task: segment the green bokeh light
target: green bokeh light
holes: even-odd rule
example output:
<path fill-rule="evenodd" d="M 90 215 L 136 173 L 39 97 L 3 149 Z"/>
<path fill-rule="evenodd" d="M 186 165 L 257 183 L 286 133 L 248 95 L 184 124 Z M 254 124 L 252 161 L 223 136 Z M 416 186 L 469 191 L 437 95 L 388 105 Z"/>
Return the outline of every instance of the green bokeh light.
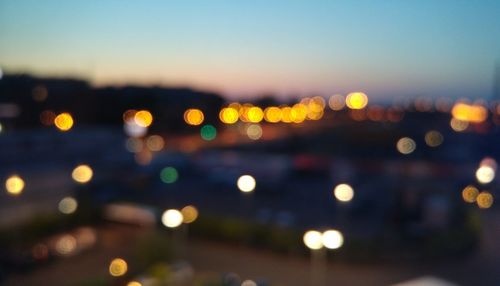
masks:
<path fill-rule="evenodd" d="M 168 184 L 176 182 L 178 178 L 178 174 L 177 170 L 173 167 L 166 167 L 162 169 L 160 173 L 160 177 L 163 182 Z"/>
<path fill-rule="evenodd" d="M 201 128 L 200 133 L 202 138 L 207 141 L 210 141 L 216 138 L 217 134 L 217 131 L 215 127 L 209 124 L 207 125 L 205 125 Z"/>

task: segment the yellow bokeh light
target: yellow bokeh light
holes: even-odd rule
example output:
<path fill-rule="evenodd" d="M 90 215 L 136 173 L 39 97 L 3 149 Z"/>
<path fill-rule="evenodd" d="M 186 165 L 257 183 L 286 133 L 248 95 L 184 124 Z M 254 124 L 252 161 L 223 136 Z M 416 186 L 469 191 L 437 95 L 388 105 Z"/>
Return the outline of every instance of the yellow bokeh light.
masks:
<path fill-rule="evenodd" d="M 478 123 L 482 122 L 486 120 L 488 115 L 488 112 L 486 108 L 480 105 L 471 105 L 464 103 L 456 103 L 453 107 L 451 111 L 453 118 L 463 121 Z"/>
<path fill-rule="evenodd" d="M 184 113 L 184 120 L 187 124 L 195 126 L 197 126 L 203 123 L 204 119 L 204 115 L 202 111 L 199 109 L 187 109 Z"/>
<path fill-rule="evenodd" d="M 468 128 L 469 124 L 469 122 L 468 121 L 464 121 L 454 118 L 452 118 L 450 122 L 450 125 L 453 130 L 457 132 L 461 132 L 466 130 Z"/>
<path fill-rule="evenodd" d="M 323 117 L 324 113 L 324 111 L 322 110 L 318 112 L 314 112 L 310 110 L 309 111 L 307 114 L 307 119 L 312 120 L 319 120 Z"/>
<path fill-rule="evenodd" d="M 316 113 L 324 112 L 323 111 L 323 110 L 325 106 L 325 101 L 322 97 L 318 96 L 316 96 L 309 100 L 308 104 L 307 102 L 307 107 L 309 111 L 309 112 Z"/>
<path fill-rule="evenodd" d="M 181 209 L 181 213 L 183 217 L 183 222 L 186 223 L 191 223 L 195 221 L 197 219 L 198 215 L 198 211 L 195 206 L 189 205 Z"/>
<path fill-rule="evenodd" d="M 301 123 L 305 120 L 307 116 L 308 110 L 305 104 L 300 103 L 296 103 L 298 104 L 293 105 L 290 113 L 290 118 L 292 122 L 297 123 Z"/>
<path fill-rule="evenodd" d="M 237 122 L 239 118 L 239 114 L 238 109 L 236 109 L 232 107 L 228 107 L 222 109 L 219 114 L 219 118 L 221 121 L 222 122 L 226 124 L 233 124 Z"/>
<path fill-rule="evenodd" d="M 431 147 L 436 147 L 442 144 L 443 140 L 443 136 L 440 132 L 433 130 L 426 133 L 424 138 L 427 145 Z"/>
<path fill-rule="evenodd" d="M 396 146 L 398 151 L 403 154 L 409 154 L 413 152 L 416 148 L 416 144 L 414 140 L 408 137 L 404 137 L 400 139 L 399 139 Z"/>
<path fill-rule="evenodd" d="M 366 94 L 361 92 L 352 92 L 354 93 L 349 93 L 346 98 L 346 104 L 349 108 L 354 109 L 363 109 L 368 103 L 368 98 Z"/>
<path fill-rule="evenodd" d="M 126 261 L 120 258 L 116 258 L 112 260 L 109 266 L 109 272 L 111 276 L 117 277 L 125 275 L 128 269 L 128 266 Z"/>
<path fill-rule="evenodd" d="M 271 123 L 275 123 L 279 122 L 282 118 L 282 112 L 280 108 L 276 107 L 267 107 L 264 111 L 264 117 L 267 122 Z"/>
<path fill-rule="evenodd" d="M 477 196 L 476 201 L 476 202 L 479 207 L 480 208 L 485 209 L 489 208 L 493 205 L 494 199 L 491 193 L 484 191 Z"/>
<path fill-rule="evenodd" d="M 477 197 L 479 193 L 479 190 L 475 187 L 471 185 L 469 185 L 464 188 L 462 192 L 462 197 L 465 202 L 471 203 L 475 202 Z"/>
<path fill-rule="evenodd" d="M 291 107 L 285 106 L 286 107 L 282 107 L 281 110 L 282 116 L 281 121 L 285 123 L 291 123 L 292 121 L 291 115 L 292 111 Z"/>
<path fill-rule="evenodd" d="M 22 192 L 24 188 L 25 184 L 22 178 L 16 175 L 15 175 L 8 177 L 5 183 L 5 186 L 8 193 L 12 195 L 20 195 Z"/>
<path fill-rule="evenodd" d="M 142 286 L 142 284 L 140 282 L 136 281 L 131 281 L 127 283 L 127 286 Z"/>
<path fill-rule="evenodd" d="M 256 182 L 254 178 L 252 176 L 248 175 L 244 175 L 240 177 L 239 177 L 237 181 L 237 186 L 241 192 L 245 192 L 246 193 L 254 191 L 254 190 L 256 186 Z"/>
<path fill-rule="evenodd" d="M 354 196 L 354 191 L 352 187 L 350 185 L 346 184 L 340 184 L 336 186 L 334 190 L 334 195 L 336 199 L 342 202 L 348 202 L 352 200 Z"/>
<path fill-rule="evenodd" d="M 152 124 L 153 120 L 153 116 L 152 115 L 149 111 L 145 110 L 140 110 L 134 114 L 134 121 L 138 126 L 143 127 L 148 127 Z"/>
<path fill-rule="evenodd" d="M 73 117 L 72 117 L 70 113 L 65 112 L 60 114 L 55 117 L 54 122 L 55 125 L 59 130 L 64 132 L 70 130 L 72 127 L 74 123 Z"/>
<path fill-rule="evenodd" d="M 344 240 L 342 233 L 336 230 L 326 230 L 322 235 L 322 243 L 326 248 L 331 249 L 336 249 L 340 248 L 343 244 Z"/>
<path fill-rule="evenodd" d="M 162 222 L 166 227 L 171 228 L 175 228 L 181 225 L 184 219 L 183 218 L 183 214 L 179 211 L 175 209 L 168 209 L 163 213 L 162 218 Z"/>
<path fill-rule="evenodd" d="M 477 170 L 475 174 L 477 179 L 479 183 L 483 184 L 487 184 L 491 182 L 492 182 L 495 177 L 495 171 L 492 167 L 488 166 L 480 166 Z"/>
<path fill-rule="evenodd" d="M 258 123 L 262 121 L 264 117 L 264 113 L 260 107 L 257 107 L 255 106 L 248 109 L 248 111 L 247 116 L 249 121 L 253 123 Z"/>
<path fill-rule="evenodd" d="M 93 176 L 93 172 L 89 165 L 79 165 L 73 170 L 72 175 L 73 180 L 74 180 L 79 183 L 85 183 L 89 182 L 92 178 Z"/>
<path fill-rule="evenodd" d="M 303 241 L 306 246 L 307 247 L 312 250 L 317 250 L 322 248 L 323 246 L 323 241 L 322 234 L 318 231 L 310 230 L 305 233 L 303 237 Z"/>

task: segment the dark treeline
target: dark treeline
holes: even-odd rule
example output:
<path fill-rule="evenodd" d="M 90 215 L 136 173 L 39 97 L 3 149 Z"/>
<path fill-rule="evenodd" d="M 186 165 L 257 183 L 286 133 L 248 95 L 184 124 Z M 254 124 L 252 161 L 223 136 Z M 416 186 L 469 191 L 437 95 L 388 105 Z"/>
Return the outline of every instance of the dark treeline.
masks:
<path fill-rule="evenodd" d="M 140 87 L 134 86 L 95 88 L 89 85 L 86 81 L 71 79 L 38 78 L 27 75 L 5 75 L 0 81 L 0 120 L 5 124 L 18 128 L 32 128 L 41 127 L 40 114 L 47 109 L 56 113 L 65 112 L 70 112 L 78 125 L 113 125 L 118 126 L 123 124 L 122 117 L 123 112 L 129 109 L 146 109 L 152 112 L 155 121 L 152 128 L 167 131 L 182 132 L 186 125 L 182 124 L 184 111 L 188 108 L 200 108 L 205 114 L 205 123 L 217 124 L 218 113 L 225 100 L 219 95 L 214 93 L 198 91 L 186 88 L 146 87 Z"/>

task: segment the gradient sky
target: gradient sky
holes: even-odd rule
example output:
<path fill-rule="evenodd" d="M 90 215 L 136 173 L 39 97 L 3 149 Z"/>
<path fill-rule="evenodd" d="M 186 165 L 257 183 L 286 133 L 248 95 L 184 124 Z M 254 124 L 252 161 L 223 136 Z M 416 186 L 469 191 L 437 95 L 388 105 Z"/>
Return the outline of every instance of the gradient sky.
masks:
<path fill-rule="evenodd" d="M 0 67 L 6 72 L 31 72 L 41 75 L 68 75 L 86 78 L 96 85 L 135 83 L 140 84 L 185 85 L 219 91 L 234 98 L 269 93 L 300 95 L 342 93 L 358 90 L 366 92 L 374 98 L 384 99 L 396 96 L 433 96 L 444 95 L 454 97 L 486 97 L 492 94 L 495 62 L 500 62 L 500 1 L 442 0 L 413 0 L 279 1 L 235 1 L 190 0 L 166 1 L 88 0 L 84 1 L 22 0 L 0 0 Z"/>

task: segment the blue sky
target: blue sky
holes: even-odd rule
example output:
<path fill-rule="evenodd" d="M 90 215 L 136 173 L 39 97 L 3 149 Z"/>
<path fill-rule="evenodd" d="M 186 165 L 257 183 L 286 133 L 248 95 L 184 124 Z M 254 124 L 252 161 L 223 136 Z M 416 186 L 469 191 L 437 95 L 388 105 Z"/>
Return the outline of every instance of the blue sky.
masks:
<path fill-rule="evenodd" d="M 184 85 L 215 90 L 235 98 L 270 93 L 299 95 L 341 93 L 360 90 L 375 98 L 385 99 L 397 96 L 415 96 L 486 97 L 492 95 L 494 64 L 500 61 L 500 1 L 444 1 L 388 1 L 362 0 L 340 1 L 214 1 L 210 0 L 154 1 L 114 1 L 98 0 L 74 1 L 0 0 L 0 67 L 6 72 L 31 72 L 41 75 L 72 75 L 86 78 L 96 85 L 121 84 L 131 83 L 140 84 Z"/>

